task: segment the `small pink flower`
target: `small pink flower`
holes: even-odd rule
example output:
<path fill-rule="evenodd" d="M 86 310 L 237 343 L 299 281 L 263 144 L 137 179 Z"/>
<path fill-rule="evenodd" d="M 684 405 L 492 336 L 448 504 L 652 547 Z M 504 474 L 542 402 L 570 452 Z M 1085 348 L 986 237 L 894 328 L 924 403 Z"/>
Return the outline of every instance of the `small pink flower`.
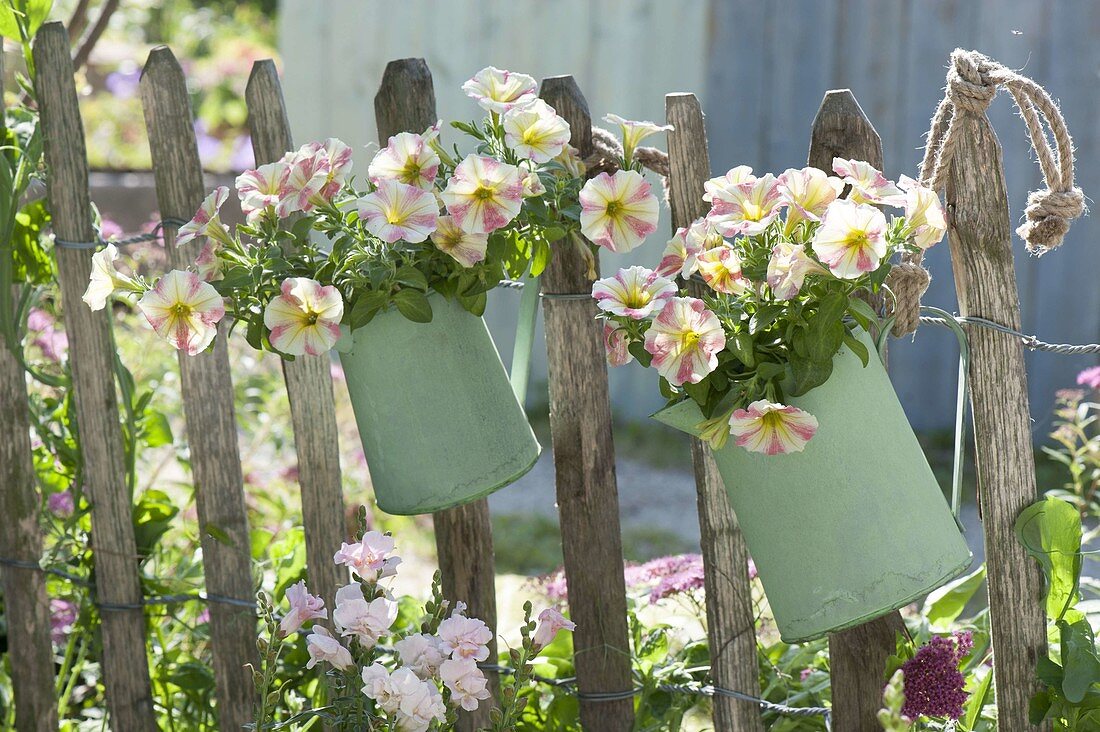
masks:
<path fill-rule="evenodd" d="M 283 162 L 276 162 L 261 166 L 253 170 L 246 170 L 236 178 L 235 185 L 241 204 L 241 208 L 249 222 L 253 222 L 260 217 L 265 210 L 272 209 L 278 205 L 283 195 L 290 173 L 290 165 Z"/>
<path fill-rule="evenodd" d="M 310 658 L 306 665 L 306 669 L 311 669 L 318 663 L 323 661 L 342 671 L 354 666 L 354 661 L 348 649 L 323 626 L 315 625 L 307 639 L 307 650 Z"/>
<path fill-rule="evenodd" d="M 471 712 L 477 709 L 480 701 L 490 697 L 486 678 L 473 659 L 467 658 L 445 660 L 440 667 L 440 679 L 451 693 L 451 699 L 463 709 Z"/>
<path fill-rule="evenodd" d="M 494 635 L 482 620 L 475 618 L 468 618 L 456 612 L 440 623 L 438 630 L 442 650 L 453 658 L 468 658 L 479 662 L 485 660 L 488 656 L 488 646 Z"/>
<path fill-rule="evenodd" d="M 759 400 L 750 404 L 748 408 L 735 410 L 730 419 L 730 432 L 736 439 L 737 445 L 751 452 L 756 452 L 771 456 L 802 451 L 818 430 L 818 421 L 814 416 L 797 408 L 763 400 Z"/>
<path fill-rule="evenodd" d="M 379 180 L 376 190 L 358 201 L 358 212 L 368 231 L 389 244 L 402 240 L 412 243 L 424 242 L 437 227 L 438 205 L 433 194 L 428 191 L 390 179 L 384 178 Z"/>
<path fill-rule="evenodd" d="M 614 276 L 598 280 L 593 285 L 592 294 L 599 308 L 604 311 L 638 320 L 646 318 L 663 307 L 666 301 L 676 294 L 676 287 L 673 282 L 644 267 L 633 266 L 618 271 Z"/>
<path fill-rule="evenodd" d="M 79 606 L 70 600 L 57 598 L 50 598 L 50 605 L 51 623 L 50 633 L 52 641 L 57 645 L 61 645 L 65 643 L 79 617 Z"/>
<path fill-rule="evenodd" d="M 378 531 L 372 530 L 365 533 L 360 541 L 353 544 L 344 543 L 334 556 L 334 564 L 348 566 L 360 579 L 369 582 L 375 582 L 383 578 L 387 569 L 396 565 L 397 558 L 391 556 L 396 544 L 393 538 Z"/>
<path fill-rule="evenodd" d="M 442 642 L 438 637 L 421 633 L 408 635 L 394 643 L 394 648 L 400 658 L 402 666 L 410 669 L 422 679 L 430 679 L 437 675 L 441 665 L 447 656 L 442 647 Z"/>
<path fill-rule="evenodd" d="M 779 189 L 781 195 L 788 205 L 788 222 L 792 222 L 804 220 L 816 222 L 820 220 L 828 205 L 838 197 L 844 188 L 843 182 L 814 167 L 806 167 L 802 169 L 788 169 L 778 177 Z"/>
<path fill-rule="evenodd" d="M 685 383 L 698 383 L 716 368 L 718 363 L 717 353 L 725 347 L 726 342 L 725 333 L 716 315 L 706 308 L 703 300 L 687 297 L 675 297 L 668 300 L 645 334 L 645 349 L 653 356 L 652 365 L 674 386 L 680 386 Z"/>
<path fill-rule="evenodd" d="M 280 199 L 276 209 L 277 215 L 282 218 L 298 211 L 309 213 L 318 206 L 328 204 L 340 189 L 352 165 L 352 152 L 349 146 L 334 137 L 322 142 L 312 142 L 302 146 L 298 151 L 285 155 L 280 162 L 290 166 L 290 172 L 284 183 Z"/>
<path fill-rule="evenodd" d="M 740 165 L 729 170 L 725 175 L 709 179 L 704 184 L 703 200 L 710 203 L 730 196 L 733 189 L 744 183 L 756 181 L 756 177 L 752 173 L 752 167 L 744 165 Z"/>
<path fill-rule="evenodd" d="M 488 245 L 488 235 L 468 233 L 458 226 L 453 217 L 446 215 L 438 217 L 436 229 L 431 235 L 431 241 L 436 247 L 456 260 L 464 267 L 470 267 L 484 260 Z"/>
<path fill-rule="evenodd" d="M 1076 383 L 1080 385 L 1087 386 L 1093 389 L 1100 389 L 1100 366 L 1094 366 L 1080 372 L 1077 376 Z"/>
<path fill-rule="evenodd" d="M 337 289 L 333 285 L 323 286 L 312 278 L 294 277 L 282 281 L 281 294 L 270 301 L 264 310 L 264 324 L 270 331 L 269 341 L 274 348 L 288 355 L 319 355 L 330 350 L 340 336 L 339 324 L 343 316 L 343 301 Z"/>
<path fill-rule="evenodd" d="M 284 596 L 289 604 L 289 609 L 280 622 L 280 630 L 285 637 L 298 631 L 306 621 L 317 619 L 326 619 L 328 614 L 324 607 L 324 601 L 319 597 L 310 594 L 303 580 L 287 588 Z"/>
<path fill-rule="evenodd" d="M 354 635 L 363 647 L 373 647 L 381 636 L 387 633 L 397 619 L 398 609 L 397 602 L 384 595 L 367 602 L 360 583 L 351 583 L 338 589 L 335 598 L 335 605 L 332 616 L 333 622 L 338 632 L 345 637 Z"/>
<path fill-rule="evenodd" d="M 899 207 L 904 205 L 904 194 L 895 184 L 867 162 L 856 160 L 846 160 L 838 157 L 833 159 L 833 171 L 852 187 L 847 199 L 857 203 L 882 204 Z"/>
<path fill-rule="evenodd" d="M 905 175 L 899 179 L 899 187 L 905 191 L 904 197 L 905 215 L 910 232 L 912 243 L 920 249 L 925 250 L 941 241 L 947 229 L 947 222 L 937 193 Z"/>
<path fill-rule="evenodd" d="M 71 491 L 66 490 L 58 493 L 52 493 L 48 496 L 47 503 L 48 509 L 54 514 L 59 517 L 64 518 L 70 517 L 75 511 L 75 503 L 73 495 Z"/>
<path fill-rule="evenodd" d="M 439 135 L 439 122 L 422 134 L 403 132 L 389 138 L 387 146 L 377 153 L 368 168 L 368 177 L 376 186 L 382 179 L 392 179 L 404 184 L 431 191 L 441 162 L 430 143 Z"/>
<path fill-rule="evenodd" d="M 667 277 L 677 276 L 687 278 L 697 271 L 699 256 L 709 250 L 725 245 L 725 241 L 706 218 L 700 218 L 691 223 L 688 227 L 680 227 L 667 245 L 656 271 L 660 274 Z"/>
<path fill-rule="evenodd" d="M 622 137 L 623 155 L 624 160 L 628 166 L 633 159 L 633 153 L 644 139 L 653 135 L 674 130 L 671 125 L 659 125 L 649 121 L 640 121 L 628 120 L 614 114 L 608 114 L 603 118 L 605 122 L 619 126 Z"/>
<path fill-rule="evenodd" d="M 558 156 L 570 140 L 570 129 L 568 123 L 556 113 L 554 109 L 540 99 L 535 99 L 530 103 L 521 107 L 511 109 L 504 114 L 502 124 L 505 134 L 505 144 L 519 157 L 539 163 L 546 163 Z"/>
<path fill-rule="evenodd" d="M 607 362 L 612 366 L 621 366 L 631 362 L 634 358 L 628 349 L 629 344 L 626 334 L 626 330 L 606 320 L 603 325 L 603 337 Z"/>
<path fill-rule="evenodd" d="M 712 195 L 712 208 L 707 218 L 722 236 L 734 236 L 738 235 L 753 236 L 763 233 L 787 203 L 780 194 L 778 180 L 769 173 L 764 176 L 722 189 L 715 189 Z"/>
<path fill-rule="evenodd" d="M 216 325 L 225 315 L 223 299 L 213 287 L 191 272 L 172 270 L 166 274 L 139 300 L 138 305 L 154 330 L 176 348 L 191 356 L 201 352 L 211 343 L 217 332 Z"/>
<path fill-rule="evenodd" d="M 523 176 L 517 167 L 487 157 L 471 154 L 457 166 L 445 189 L 441 194 L 441 198 L 449 213 L 461 229 L 473 234 L 488 234 L 507 225 L 519 214 L 523 199 Z"/>
<path fill-rule="evenodd" d="M 742 293 L 752 284 L 742 276 L 740 259 L 735 248 L 729 245 L 723 245 L 704 252 L 698 256 L 698 269 L 704 281 L 716 292 L 733 295 Z"/>
<path fill-rule="evenodd" d="M 622 253 L 629 252 L 644 242 L 645 238 L 656 230 L 658 219 L 658 200 L 651 190 L 650 184 L 638 173 L 632 170 L 618 170 L 613 176 L 605 172 L 586 182 L 579 193 L 579 199 L 582 209 L 580 218 L 581 232 L 594 243 L 613 252 Z"/>
<path fill-rule="evenodd" d="M 886 231 L 887 225 L 884 214 L 876 207 L 847 200 L 838 200 L 829 205 L 822 224 L 814 234 L 812 245 L 815 253 L 837 278 L 855 279 L 868 272 L 876 270 L 887 251 Z"/>
<path fill-rule="evenodd" d="M 389 671 L 380 663 L 376 661 L 373 664 L 362 669 L 361 676 L 363 682 L 362 693 L 369 698 L 377 702 L 380 709 L 388 714 L 396 714 L 400 703 L 400 698 L 396 696 Z"/>
<path fill-rule="evenodd" d="M 514 108 L 524 106 L 536 100 L 537 85 L 534 78 L 525 74 L 507 71 L 490 66 L 481 70 L 462 85 L 462 89 L 484 109 L 497 114 L 503 114 Z"/>
<path fill-rule="evenodd" d="M 220 219 L 220 209 L 228 197 L 228 186 L 219 186 L 205 198 L 200 207 L 191 220 L 179 228 L 175 242 L 176 247 L 181 247 L 194 240 L 212 239 L 222 245 L 227 245 L 231 243 L 229 232 Z"/>
<path fill-rule="evenodd" d="M 196 273 L 204 282 L 211 282 L 220 280 L 224 278 L 222 270 L 222 261 L 217 255 L 219 247 L 217 242 L 213 241 L 207 241 L 203 246 L 198 256 L 194 261 L 193 265 Z"/>
<path fill-rule="evenodd" d="M 555 608 L 544 608 L 538 616 L 538 624 L 532 639 L 533 644 L 539 648 L 544 648 L 550 644 L 561 630 L 571 631 L 575 630 L 576 625 Z"/>
<path fill-rule="evenodd" d="M 785 241 L 781 241 L 773 248 L 767 271 L 767 282 L 777 300 L 789 300 L 797 296 L 808 274 L 828 274 L 827 270 L 811 258 L 805 251 L 804 245 L 796 245 Z"/>

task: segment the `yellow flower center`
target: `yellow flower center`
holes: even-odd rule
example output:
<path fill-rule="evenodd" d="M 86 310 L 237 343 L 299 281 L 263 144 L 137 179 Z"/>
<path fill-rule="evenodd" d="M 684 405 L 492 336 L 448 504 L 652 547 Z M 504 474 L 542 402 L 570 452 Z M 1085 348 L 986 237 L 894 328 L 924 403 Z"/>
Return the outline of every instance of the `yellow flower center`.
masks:
<path fill-rule="evenodd" d="M 402 182 L 408 185 L 414 185 L 420 176 L 421 170 L 421 166 L 411 160 L 406 163 L 401 175 L 401 182 Z"/>
<path fill-rule="evenodd" d="M 682 346 L 685 350 L 694 348 L 697 343 L 701 340 L 701 334 L 693 330 L 688 330 L 682 334 L 681 339 Z"/>
<path fill-rule="evenodd" d="M 171 311 L 177 318 L 184 318 L 189 316 L 193 310 L 187 303 L 179 302 L 172 306 Z"/>
<path fill-rule="evenodd" d="M 849 231 L 847 238 L 847 242 L 849 246 L 862 248 L 867 245 L 869 238 L 868 234 L 866 231 L 855 229 Z"/>
<path fill-rule="evenodd" d="M 319 318 L 319 314 L 315 312 L 311 311 L 307 311 L 305 321 L 307 325 L 314 325 L 318 322 Z"/>
<path fill-rule="evenodd" d="M 473 194 L 473 197 L 479 200 L 483 201 L 491 199 L 495 196 L 495 191 L 491 188 L 480 184 Z"/>
<path fill-rule="evenodd" d="M 651 299 L 650 294 L 642 288 L 634 288 L 628 292 L 625 301 L 625 306 L 632 308 L 638 308 L 643 307 L 649 303 Z"/>
<path fill-rule="evenodd" d="M 615 200 L 611 201 L 608 201 L 606 205 L 606 215 L 613 218 L 617 216 L 623 207 L 622 202 Z"/>

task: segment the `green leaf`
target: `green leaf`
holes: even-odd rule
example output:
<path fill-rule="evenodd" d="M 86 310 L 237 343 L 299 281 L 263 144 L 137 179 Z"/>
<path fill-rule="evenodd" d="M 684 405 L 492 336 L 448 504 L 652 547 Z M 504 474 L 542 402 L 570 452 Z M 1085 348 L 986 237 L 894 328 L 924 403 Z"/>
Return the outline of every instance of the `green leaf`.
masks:
<path fill-rule="evenodd" d="M 988 698 L 994 674 L 992 669 L 988 669 L 985 675 L 982 679 L 977 689 L 971 694 L 964 707 L 963 730 L 974 730 L 979 718 Z"/>
<path fill-rule="evenodd" d="M 1074 704 L 1081 703 L 1092 684 L 1100 682 L 1100 660 L 1097 656 L 1093 632 L 1087 620 L 1082 619 L 1072 624 L 1061 621 L 1057 624 L 1061 631 L 1061 652 L 1064 674 L 1062 690 L 1067 700 Z"/>
<path fill-rule="evenodd" d="M 874 309 L 864 300 L 858 297 L 850 297 L 847 304 L 849 312 L 854 316 L 859 317 L 871 323 L 878 322 L 878 315 Z"/>
<path fill-rule="evenodd" d="M 1040 725 L 1046 717 L 1052 705 L 1053 701 L 1051 693 L 1047 690 L 1042 690 L 1030 698 L 1029 703 L 1029 721 L 1031 725 Z"/>
<path fill-rule="evenodd" d="M 961 613 L 980 587 L 986 576 L 986 568 L 983 563 L 975 572 L 955 580 L 931 593 L 925 601 L 922 612 L 934 628 L 947 629 Z"/>
<path fill-rule="evenodd" d="M 1048 497 L 1026 508 L 1017 519 L 1015 525 L 1016 535 L 1026 550 L 1039 564 L 1047 581 L 1046 610 L 1051 619 L 1060 620 L 1077 601 L 1081 567 L 1081 520 L 1079 511 L 1068 502 Z"/>
<path fill-rule="evenodd" d="M 394 302 L 399 312 L 405 317 L 414 322 L 427 323 L 432 321 L 432 308 L 426 296 L 417 290 L 409 289 L 402 289 L 395 294 Z"/>
<path fill-rule="evenodd" d="M 652 355 L 646 350 L 642 341 L 633 341 L 628 346 L 627 350 L 643 367 L 648 368 L 652 360 Z"/>
<path fill-rule="evenodd" d="M 481 292 L 472 296 L 459 296 L 458 299 L 460 303 L 466 310 L 472 314 L 480 317 L 484 314 L 487 304 L 487 292 Z"/>
<path fill-rule="evenodd" d="M 831 374 L 832 368 L 832 359 L 821 361 L 805 358 L 793 354 L 788 358 L 794 383 L 794 387 L 788 391 L 791 396 L 799 396 L 826 382 Z"/>
<path fill-rule="evenodd" d="M 357 298 L 349 314 L 348 326 L 354 330 L 365 325 L 383 308 L 388 304 L 389 297 L 386 292 L 374 290 L 364 293 Z"/>
<path fill-rule="evenodd" d="M 857 338 L 846 332 L 843 338 L 844 344 L 859 358 L 864 368 L 868 365 L 870 356 L 869 351 L 864 343 Z"/>
<path fill-rule="evenodd" d="M 139 424 L 139 437 L 147 447 L 158 447 L 172 444 L 173 437 L 169 421 L 163 413 L 153 410 L 149 410 L 144 412 Z"/>
<path fill-rule="evenodd" d="M 167 494 L 155 489 L 151 489 L 144 492 L 132 509 L 132 514 L 137 552 L 140 557 L 145 558 L 152 554 L 158 541 L 170 529 L 173 519 L 179 511 L 171 502 Z"/>
<path fill-rule="evenodd" d="M 26 7 L 26 16 L 27 36 L 32 38 L 48 17 L 54 0 L 27 0 Z M 7 0 L 0 2 L 0 35 L 18 41 L 20 40 L 19 24 L 15 15 Z"/>
<path fill-rule="evenodd" d="M 428 281 L 424 274 L 414 267 L 406 265 L 398 269 L 396 273 L 396 278 L 399 283 L 419 290 L 425 293 L 428 289 Z"/>
<path fill-rule="evenodd" d="M 745 333 L 739 332 L 734 334 L 731 339 L 727 340 L 727 344 L 736 356 L 746 367 L 751 368 L 755 365 L 755 351 L 752 337 Z"/>

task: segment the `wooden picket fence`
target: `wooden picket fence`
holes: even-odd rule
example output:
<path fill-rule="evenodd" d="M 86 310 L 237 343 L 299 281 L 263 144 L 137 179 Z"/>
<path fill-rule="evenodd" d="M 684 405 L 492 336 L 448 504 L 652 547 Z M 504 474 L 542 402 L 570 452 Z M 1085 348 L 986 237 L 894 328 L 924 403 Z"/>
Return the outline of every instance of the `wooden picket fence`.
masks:
<path fill-rule="evenodd" d="M 544 298 L 552 439 L 569 607 L 577 628 L 573 639 L 584 729 L 617 732 L 633 728 L 633 699 L 599 700 L 588 695 L 633 688 L 607 370 L 595 303 L 588 298 Z M 92 249 L 56 248 L 91 515 L 97 603 L 101 611 L 104 683 L 112 728 L 126 732 L 156 729 L 146 648 L 146 625 L 112 372 L 111 309 L 93 312 L 79 302 L 90 273 Z M 1021 344 L 1009 335 L 983 330 L 973 334 L 971 362 L 979 473 L 983 494 L 1001 728 L 1024 729 L 1036 657 L 1046 651 L 1039 571 L 1011 538 L 1012 520 L 1036 493 Z M 243 665 L 257 658 L 249 536 L 226 339 L 220 337 L 209 352 L 180 359 L 182 397 L 195 484 L 208 598 L 218 718 L 222 730 L 238 729 L 252 718 L 252 681 Z M 36 568 L 42 547 L 22 370 L 5 348 L 0 348 L 0 554 L 12 560 L 3 569 L 18 730 L 57 729 L 45 580 Z M 965 121 L 972 129 L 957 154 L 982 176 L 958 174 L 949 186 L 950 236 L 962 312 L 1018 326 L 1019 318 L 1000 150 L 985 115 Z M 713 684 L 756 697 L 760 694 L 746 548 L 709 450 L 696 440 L 691 450 L 697 484 Z M 283 364 L 298 461 L 310 587 L 331 605 L 339 579 L 331 555 L 346 536 L 332 383 L 328 356 L 306 357 Z M 49 203 L 57 238 L 80 243 L 94 240 L 85 144 L 66 29 L 52 22 L 38 33 L 34 51 L 49 174 Z M 151 51 L 142 76 L 141 89 L 169 267 L 185 266 L 197 252 L 175 246 L 175 220 L 189 220 L 205 192 L 183 70 L 168 47 Z M 433 516 L 446 597 L 467 602 L 471 612 L 495 628 L 494 558 L 488 504 L 483 500 Z M 881 663 L 892 650 L 901 618 L 895 613 L 830 639 L 834 725 L 837 730 L 873 729 L 882 689 Z M 693 93 L 666 96 L 673 226 L 683 226 L 704 213 L 701 184 L 712 175 L 701 107 Z M 850 90 L 827 93 L 810 134 L 808 163 L 829 172 L 833 156 L 864 158 L 882 169 L 882 143 Z M 421 58 L 390 62 L 375 100 L 380 142 L 401 131 L 421 131 L 437 120 L 431 73 Z M 257 164 L 275 161 L 294 144 L 274 63 L 262 60 L 254 65 L 246 95 Z M 573 144 L 585 156 L 592 148 L 592 124 L 585 99 L 571 76 L 544 79 L 540 95 L 570 123 Z M 580 256 L 560 250 L 542 277 L 543 294 L 587 294 L 592 286 Z M 759 705 L 719 695 L 712 701 L 715 729 L 763 732 Z M 472 730 L 487 723 L 487 713 L 464 715 L 459 727 Z"/>

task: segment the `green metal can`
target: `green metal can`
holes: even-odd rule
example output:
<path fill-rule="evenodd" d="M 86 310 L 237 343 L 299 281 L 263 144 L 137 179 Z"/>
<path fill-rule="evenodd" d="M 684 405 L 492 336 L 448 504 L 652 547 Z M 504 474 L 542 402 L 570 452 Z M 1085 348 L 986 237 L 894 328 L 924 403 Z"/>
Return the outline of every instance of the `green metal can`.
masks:
<path fill-rule="evenodd" d="M 846 347 L 835 357 L 833 373 L 827 383 L 789 402 L 817 417 L 820 428 L 801 453 L 767 456 L 739 448 L 732 439 L 714 456 L 784 642 L 806 641 L 865 622 L 908 604 L 964 572 L 973 558 L 884 369 L 868 337 L 862 336 L 872 355 L 867 367 Z M 653 419 L 694 435 L 703 417 L 693 400 L 683 401 L 658 412 Z"/>
<path fill-rule="evenodd" d="M 430 297 L 434 317 L 430 323 L 413 323 L 394 310 L 385 311 L 351 334 L 351 346 L 339 354 L 379 508 L 389 513 L 405 515 L 429 513 L 471 502 L 513 482 L 532 469 L 542 450 L 512 389 L 507 373 L 483 319 L 468 312 L 454 301 L 435 294 Z"/>

